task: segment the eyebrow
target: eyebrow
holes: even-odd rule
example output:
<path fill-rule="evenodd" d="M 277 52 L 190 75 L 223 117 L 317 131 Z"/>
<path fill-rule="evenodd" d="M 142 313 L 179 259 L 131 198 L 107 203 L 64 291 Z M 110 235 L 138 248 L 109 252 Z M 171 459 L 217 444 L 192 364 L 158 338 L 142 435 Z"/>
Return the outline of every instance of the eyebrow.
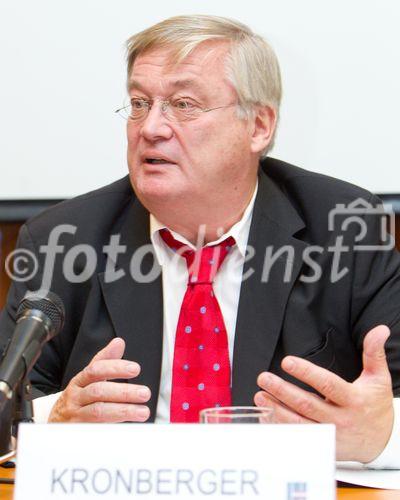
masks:
<path fill-rule="evenodd" d="M 203 90 L 199 84 L 195 80 L 191 79 L 178 79 L 167 84 L 176 89 L 193 88 L 203 94 Z M 138 81 L 133 79 L 128 82 L 128 91 L 135 89 L 145 92 L 145 87 Z"/>

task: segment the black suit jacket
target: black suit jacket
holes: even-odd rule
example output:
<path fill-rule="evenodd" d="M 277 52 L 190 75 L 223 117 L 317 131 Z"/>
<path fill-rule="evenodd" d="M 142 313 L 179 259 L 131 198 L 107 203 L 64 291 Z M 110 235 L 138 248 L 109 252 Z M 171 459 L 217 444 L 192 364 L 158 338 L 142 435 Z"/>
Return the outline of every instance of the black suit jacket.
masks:
<path fill-rule="evenodd" d="M 368 330 L 380 323 L 388 324 L 392 331 L 386 349 L 396 395 L 400 394 L 400 260 L 397 251 L 355 251 L 352 247 L 360 228 L 352 223 L 343 232 L 340 220 L 333 231 L 328 229 L 328 214 L 338 203 L 346 205 L 359 198 L 375 204 L 378 200 L 365 190 L 341 181 L 306 171 L 269 157 L 260 164 L 259 187 L 255 203 L 248 244 L 254 248 L 256 254 L 245 263 L 244 272 L 251 275 L 241 285 L 233 358 L 233 405 L 251 405 L 257 388 L 256 379 L 261 371 L 270 370 L 290 380 L 281 370 L 280 363 L 286 354 L 298 355 L 331 370 L 350 382 L 360 375 L 362 342 Z M 63 233 L 58 241 L 65 249 L 56 257 L 51 289 L 63 299 L 66 310 L 66 321 L 63 331 L 45 346 L 31 376 L 37 395 L 55 392 L 65 388 L 71 378 L 86 366 L 92 357 L 116 335 L 126 340 L 125 358 L 137 361 L 143 367 L 140 376 L 132 381 L 148 385 L 153 393 L 150 405 L 152 421 L 155 416 L 161 371 L 163 309 L 161 276 L 149 283 L 133 281 L 129 271 L 132 254 L 145 245 L 150 245 L 149 214 L 135 196 L 127 177 L 104 188 L 62 203 L 32 219 L 21 230 L 18 245 L 33 252 L 39 260 L 39 273 L 27 283 L 14 283 L 10 290 L 6 308 L 0 319 L 0 339 L 3 345 L 13 332 L 16 309 L 26 290 L 39 289 L 44 269 L 44 256 L 39 247 L 47 244 L 51 230 L 58 225 L 67 223 L 77 228 L 75 234 Z M 84 283 L 70 283 L 63 276 L 64 255 L 76 244 L 87 244 L 95 249 L 97 256 L 95 270 Z M 111 234 L 120 234 L 120 244 L 127 246 L 127 252 L 118 257 L 115 269 L 124 271 L 125 277 L 113 282 L 106 282 L 106 258 L 102 248 L 109 243 Z M 335 255 L 330 250 L 339 235 L 350 249 L 340 256 L 340 270 L 349 270 L 340 280 L 332 283 L 329 275 Z M 364 217 L 368 229 L 363 244 L 380 245 L 379 220 L 373 215 Z M 307 284 L 305 277 L 313 275 L 315 268 L 305 262 L 304 251 L 310 255 L 323 271 L 320 280 Z M 150 251 L 141 262 L 144 276 L 157 264 Z M 75 259 L 74 270 L 77 275 L 85 269 L 86 260 L 82 254 Z M 267 270 L 265 255 L 273 255 L 283 247 L 282 253 Z"/>

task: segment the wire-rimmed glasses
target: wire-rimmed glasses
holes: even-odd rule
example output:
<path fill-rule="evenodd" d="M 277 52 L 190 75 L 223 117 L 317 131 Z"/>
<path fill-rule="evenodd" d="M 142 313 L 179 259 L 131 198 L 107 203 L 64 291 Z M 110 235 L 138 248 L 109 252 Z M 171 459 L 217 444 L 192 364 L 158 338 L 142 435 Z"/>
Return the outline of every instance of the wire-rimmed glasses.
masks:
<path fill-rule="evenodd" d="M 227 108 L 236 105 L 236 103 L 231 103 L 226 105 L 209 108 L 203 108 L 195 102 L 185 99 L 180 98 L 171 100 L 165 100 L 152 101 L 139 98 L 132 98 L 128 104 L 116 110 L 115 113 L 117 113 L 125 119 L 130 119 L 139 122 L 145 120 L 156 101 L 160 104 L 163 115 L 169 120 L 175 122 L 181 122 L 194 120 L 200 117 L 203 113 L 207 113 L 215 110 Z"/>

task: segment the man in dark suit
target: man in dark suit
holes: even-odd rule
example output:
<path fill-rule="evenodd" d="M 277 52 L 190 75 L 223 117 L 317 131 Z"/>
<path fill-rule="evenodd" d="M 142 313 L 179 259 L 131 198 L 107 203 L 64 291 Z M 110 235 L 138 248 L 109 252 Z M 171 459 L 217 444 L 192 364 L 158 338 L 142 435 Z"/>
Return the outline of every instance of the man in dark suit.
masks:
<path fill-rule="evenodd" d="M 39 272 L 27 282 L 13 284 L 0 325 L 3 340 L 13 331 L 16 307 L 27 289 L 50 288 L 62 298 L 67 312 L 64 332 L 46 345 L 31 377 L 38 395 L 57 393 L 49 415 L 49 421 L 141 421 L 168 420 L 171 391 L 173 344 L 187 279 L 187 270 L 180 274 L 183 258 L 176 259 L 160 235 L 165 227 L 180 242 L 195 251 L 200 228 L 205 246 L 233 236 L 236 244 L 215 279 L 214 288 L 225 322 L 232 374 L 231 395 L 234 405 L 273 405 L 277 420 L 285 422 L 331 422 L 337 425 L 337 459 L 371 462 L 392 442 L 395 414 L 392 396 L 400 393 L 399 255 L 383 248 L 373 196 L 362 189 L 264 157 L 273 143 L 281 93 L 278 63 L 270 47 L 241 23 L 205 16 L 172 18 L 131 38 L 128 44 L 128 85 L 130 104 L 119 111 L 127 113 L 129 178 L 59 205 L 28 222 L 21 230 L 19 245 L 37 257 Z M 372 209 L 363 215 L 363 244 L 373 250 L 357 251 L 359 228 L 339 218 L 336 226 L 330 228 L 328 219 L 338 205 L 347 206 L 362 199 Z"/>

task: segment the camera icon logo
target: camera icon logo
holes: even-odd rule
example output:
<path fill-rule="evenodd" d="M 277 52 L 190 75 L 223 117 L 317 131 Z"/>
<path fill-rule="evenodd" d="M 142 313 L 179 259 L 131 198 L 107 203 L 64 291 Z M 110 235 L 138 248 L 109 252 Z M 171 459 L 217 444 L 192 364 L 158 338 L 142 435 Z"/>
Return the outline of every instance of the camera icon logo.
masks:
<path fill-rule="evenodd" d="M 395 240 L 393 235 L 395 234 L 395 214 L 391 205 L 381 206 L 383 205 L 375 206 L 362 198 L 358 198 L 347 205 L 343 204 L 338 204 L 329 212 L 328 219 L 328 231 L 334 231 L 336 227 L 335 222 L 339 217 L 341 221 L 340 230 L 344 232 L 348 229 L 351 224 L 357 224 L 359 227 L 359 231 L 355 238 L 354 250 L 361 251 L 385 251 L 392 250 L 395 246 Z M 369 235 L 371 231 L 371 223 L 368 223 L 366 219 L 371 221 L 371 217 L 376 217 L 379 230 L 379 244 L 374 244 L 368 243 Z M 373 240 L 377 239 L 376 235 Z"/>

